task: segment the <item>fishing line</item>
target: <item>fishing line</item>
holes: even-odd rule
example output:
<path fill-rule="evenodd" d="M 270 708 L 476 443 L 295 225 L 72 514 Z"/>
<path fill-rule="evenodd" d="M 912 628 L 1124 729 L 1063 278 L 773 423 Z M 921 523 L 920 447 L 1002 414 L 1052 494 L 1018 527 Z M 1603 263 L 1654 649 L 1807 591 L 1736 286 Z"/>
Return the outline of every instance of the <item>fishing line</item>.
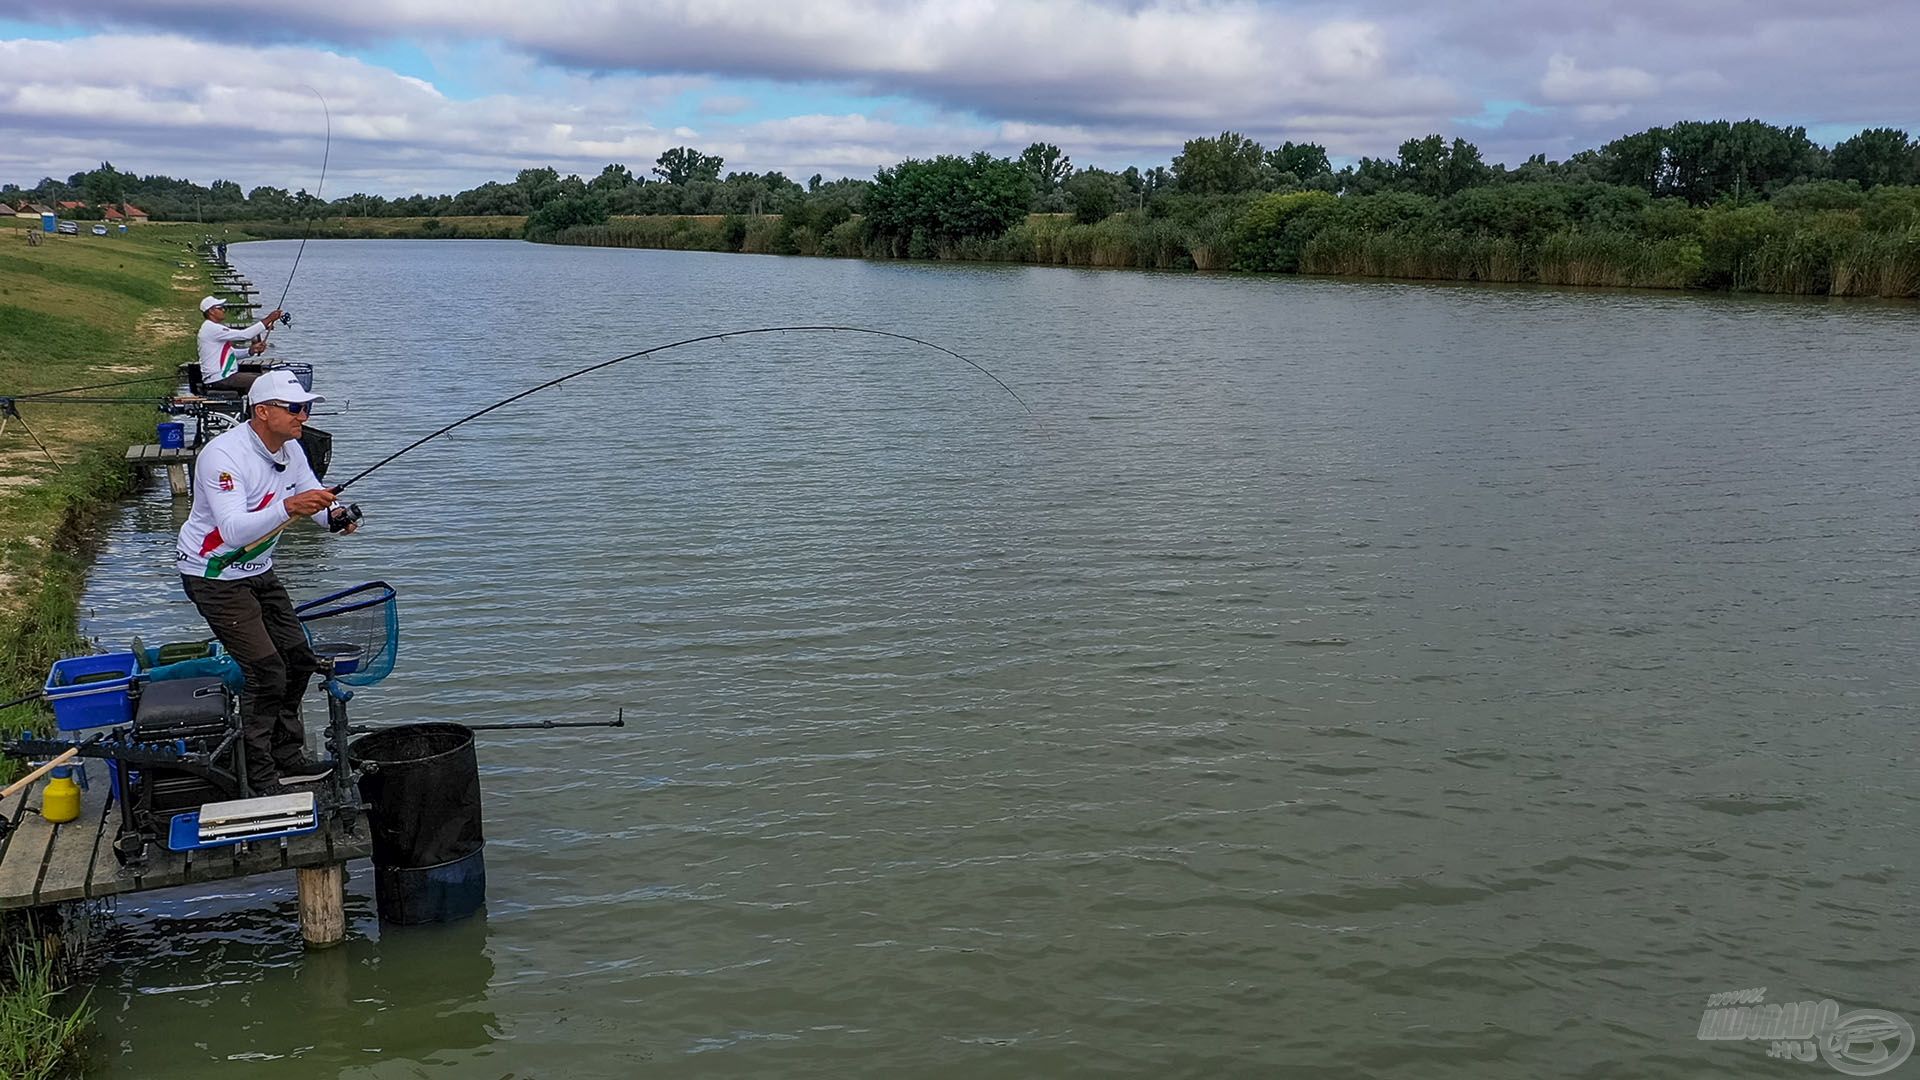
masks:
<path fill-rule="evenodd" d="M 321 199 L 328 162 L 330 158 L 331 127 L 330 110 L 323 96 L 313 86 L 302 84 L 320 100 L 325 118 L 325 139 L 322 168 L 314 194 L 316 201 Z M 283 310 L 286 299 L 312 229 L 314 217 L 309 214 L 306 226 L 282 295 L 274 310 Z M 266 336 L 270 336 L 273 328 L 269 326 Z"/>
<path fill-rule="evenodd" d="M 900 340 L 926 347 L 957 359 L 990 378 L 1016 400 L 1031 417 L 1033 410 L 1016 391 L 991 371 L 953 350 L 911 335 L 854 326 L 826 325 L 804 325 L 761 328 L 706 334 L 644 349 L 589 366 L 523 391 L 444 426 L 404 447 L 338 485 L 328 485 L 338 493 L 410 451 L 469 422 L 537 392 L 622 362 L 689 345 L 740 336 L 793 332 L 826 332 L 863 334 Z"/>
<path fill-rule="evenodd" d="M 6 395 L 17 400 L 29 400 L 89 390 L 141 384 L 150 382 L 174 380 L 175 376 L 167 375 L 155 375 L 136 379 L 126 380 L 55 390 L 40 391 L 31 393 Z"/>

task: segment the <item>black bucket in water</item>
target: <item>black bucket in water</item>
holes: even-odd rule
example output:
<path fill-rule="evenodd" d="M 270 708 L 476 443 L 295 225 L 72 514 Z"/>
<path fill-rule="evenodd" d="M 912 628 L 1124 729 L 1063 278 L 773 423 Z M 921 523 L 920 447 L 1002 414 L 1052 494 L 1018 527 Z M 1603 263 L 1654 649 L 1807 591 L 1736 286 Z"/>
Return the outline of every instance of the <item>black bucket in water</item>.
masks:
<path fill-rule="evenodd" d="M 359 781 L 360 793 L 369 810 L 378 910 L 383 921 L 405 925 L 459 920 L 477 911 L 484 903 L 485 879 L 480 788 L 472 731 L 455 723 L 423 723 L 388 728 L 354 740 L 348 749 L 353 758 L 367 767 Z"/>

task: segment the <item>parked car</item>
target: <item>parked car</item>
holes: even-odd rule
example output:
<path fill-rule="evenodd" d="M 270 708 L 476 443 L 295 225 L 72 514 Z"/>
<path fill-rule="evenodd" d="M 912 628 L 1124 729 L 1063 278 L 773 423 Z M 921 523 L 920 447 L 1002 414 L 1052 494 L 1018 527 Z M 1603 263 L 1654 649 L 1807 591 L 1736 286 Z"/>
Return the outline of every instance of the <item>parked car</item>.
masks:
<path fill-rule="evenodd" d="M 57 229 L 59 233 L 70 235 L 77 235 L 79 230 L 77 222 L 63 220 L 58 223 Z"/>
<path fill-rule="evenodd" d="M 108 228 L 103 224 L 94 224 L 91 230 L 92 234 L 96 236 L 104 236 L 108 235 Z"/>

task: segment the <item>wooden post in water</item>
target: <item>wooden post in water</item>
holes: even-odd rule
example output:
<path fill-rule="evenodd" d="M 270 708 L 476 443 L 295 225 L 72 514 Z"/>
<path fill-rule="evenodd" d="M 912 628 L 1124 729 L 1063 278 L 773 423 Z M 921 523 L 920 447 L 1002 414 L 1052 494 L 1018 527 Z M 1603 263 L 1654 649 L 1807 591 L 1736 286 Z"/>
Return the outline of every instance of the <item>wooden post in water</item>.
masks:
<path fill-rule="evenodd" d="M 324 948 L 339 944 L 345 940 L 346 928 L 344 909 L 344 864 L 336 863 L 318 868 L 301 868 L 296 870 L 302 935 L 310 948 Z"/>
<path fill-rule="evenodd" d="M 189 495 L 191 491 L 187 467 L 179 464 L 167 466 L 167 473 L 172 495 L 177 497 Z"/>

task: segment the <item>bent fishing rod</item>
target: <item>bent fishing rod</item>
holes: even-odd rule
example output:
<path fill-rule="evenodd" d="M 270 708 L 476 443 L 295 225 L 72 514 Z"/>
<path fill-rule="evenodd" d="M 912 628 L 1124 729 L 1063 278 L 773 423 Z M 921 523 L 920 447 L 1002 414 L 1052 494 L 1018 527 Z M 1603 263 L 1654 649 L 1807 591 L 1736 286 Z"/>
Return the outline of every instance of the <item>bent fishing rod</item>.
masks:
<path fill-rule="evenodd" d="M 834 325 L 798 325 L 749 329 L 706 334 L 640 350 L 589 366 L 532 387 L 444 426 L 391 454 L 339 484 L 328 486 L 337 494 L 405 454 L 463 425 L 540 391 L 623 362 L 694 344 L 737 337 L 790 332 L 862 334 L 899 340 L 923 346 L 957 359 L 985 375 L 1020 403 L 1029 416 L 1033 414 L 1031 406 L 1010 386 L 991 371 L 953 350 L 926 340 L 906 334 L 854 326 Z"/>
<path fill-rule="evenodd" d="M 1031 407 L 1013 388 L 985 367 L 951 349 L 911 335 L 855 326 L 829 325 L 797 325 L 746 329 L 700 335 L 640 350 L 589 366 L 532 387 L 452 422 L 405 446 L 337 485 L 327 485 L 323 488 L 337 497 L 344 490 L 409 452 L 463 425 L 540 391 L 623 362 L 690 345 L 736 337 L 795 332 L 810 333 L 848 333 L 895 339 L 923 346 L 957 359 L 985 375 L 1018 401 L 1029 416 L 1034 415 Z M 346 531 L 364 517 L 357 504 L 336 504 L 327 513 L 327 526 L 330 531 Z M 223 563 L 290 528 L 295 518 L 290 518 L 267 534 L 227 556 L 211 556 L 208 564 L 219 561 Z"/>
<path fill-rule="evenodd" d="M 303 84 L 321 103 L 325 120 L 325 140 L 323 150 L 323 161 L 314 195 L 316 201 L 322 200 L 325 177 L 330 156 L 331 128 L 330 110 L 323 96 L 313 86 Z M 274 310 L 284 312 L 284 305 L 313 226 L 313 217 L 310 213 L 281 297 Z M 270 337 L 274 327 L 268 326 L 265 337 Z"/>

